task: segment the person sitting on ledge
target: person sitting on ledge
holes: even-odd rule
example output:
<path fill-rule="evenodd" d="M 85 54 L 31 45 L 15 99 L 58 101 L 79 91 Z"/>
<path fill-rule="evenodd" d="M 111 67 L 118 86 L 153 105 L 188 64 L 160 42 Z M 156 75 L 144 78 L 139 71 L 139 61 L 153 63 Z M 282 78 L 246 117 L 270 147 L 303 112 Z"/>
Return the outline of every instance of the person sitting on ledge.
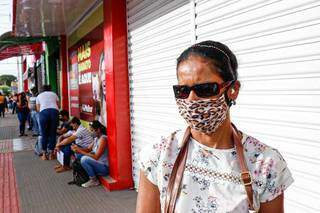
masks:
<path fill-rule="evenodd" d="M 80 121 L 77 117 L 73 117 L 70 122 L 70 126 L 74 129 L 74 132 L 70 131 L 69 131 L 60 137 L 56 145 L 56 152 L 62 151 L 64 155 L 63 156 L 63 165 L 56 165 L 55 169 L 57 173 L 63 172 L 71 169 L 70 166 L 70 162 L 71 156 L 73 153 L 71 149 L 71 144 L 75 143 L 78 147 L 87 148 L 91 145 L 93 141 L 93 137 L 91 132 L 82 125 Z"/>
<path fill-rule="evenodd" d="M 59 114 L 60 116 L 59 115 L 59 120 L 62 122 L 60 127 L 57 128 L 57 135 L 62 135 L 66 133 L 71 130 L 72 130 L 72 128 L 69 123 L 69 112 L 66 110 L 61 110 Z"/>
<path fill-rule="evenodd" d="M 97 119 L 90 124 L 91 130 L 95 134 L 94 142 L 87 148 L 82 148 L 74 144 L 71 147 L 74 152 L 82 155 L 80 161 L 82 166 L 85 170 L 90 178 L 88 182 L 82 184 L 82 187 L 89 187 L 96 186 L 100 184 L 97 176 L 104 176 L 108 175 L 109 171 L 108 156 L 107 142 L 106 129 Z"/>

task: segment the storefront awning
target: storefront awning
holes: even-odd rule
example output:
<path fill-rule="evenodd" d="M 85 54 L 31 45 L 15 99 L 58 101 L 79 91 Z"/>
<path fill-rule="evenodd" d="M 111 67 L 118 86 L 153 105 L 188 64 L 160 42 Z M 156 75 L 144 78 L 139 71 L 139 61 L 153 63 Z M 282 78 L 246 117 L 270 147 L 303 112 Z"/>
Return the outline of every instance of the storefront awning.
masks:
<path fill-rule="evenodd" d="M 0 60 L 3 60 L 12 57 L 24 55 L 35 54 L 42 53 L 43 51 L 42 45 L 42 41 L 47 41 L 53 37 L 15 37 L 12 32 L 6 32 L 0 36 Z"/>
<path fill-rule="evenodd" d="M 74 0 L 70 0 L 66 1 L 62 0 L 50 0 L 46 1 L 40 0 L 13 0 L 13 24 L 12 29 L 15 36 L 56 36 L 65 35 L 69 33 L 76 28 L 86 15 L 91 12 L 92 8 L 95 8 L 103 2 L 102 0 L 88 0 L 84 1 Z"/>
<path fill-rule="evenodd" d="M 0 61 L 8 58 L 18 56 L 25 55 L 40 54 L 43 52 L 42 49 L 42 43 L 35 43 L 33 44 L 28 44 L 20 45 L 10 46 L 0 51 Z"/>

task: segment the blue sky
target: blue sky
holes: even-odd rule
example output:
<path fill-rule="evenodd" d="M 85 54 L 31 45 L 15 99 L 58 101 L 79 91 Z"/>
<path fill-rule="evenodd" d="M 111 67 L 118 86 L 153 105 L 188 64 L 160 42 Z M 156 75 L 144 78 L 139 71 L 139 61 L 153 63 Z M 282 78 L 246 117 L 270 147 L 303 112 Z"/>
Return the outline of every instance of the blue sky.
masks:
<path fill-rule="evenodd" d="M 8 31 L 11 31 L 12 29 L 12 23 L 11 25 L 12 19 L 12 0 L 1 0 L 0 3 L 0 35 Z M 17 59 L 16 57 L 0 61 L 0 75 L 5 74 L 11 74 L 17 76 Z"/>

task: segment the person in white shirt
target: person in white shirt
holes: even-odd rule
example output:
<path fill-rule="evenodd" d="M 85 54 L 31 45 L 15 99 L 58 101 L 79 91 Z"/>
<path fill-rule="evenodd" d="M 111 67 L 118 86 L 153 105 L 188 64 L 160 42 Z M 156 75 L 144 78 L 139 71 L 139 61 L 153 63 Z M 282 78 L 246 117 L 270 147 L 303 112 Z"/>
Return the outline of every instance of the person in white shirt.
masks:
<path fill-rule="evenodd" d="M 56 133 L 58 125 L 59 119 L 58 121 L 59 111 L 58 103 L 59 101 L 58 96 L 53 92 L 51 90 L 51 85 L 43 85 L 43 92 L 38 95 L 36 99 L 36 107 L 39 114 L 39 128 L 41 137 L 41 141 L 43 154 L 41 158 L 43 160 L 50 160 L 54 159 L 54 154 L 53 152 L 55 147 L 56 141 Z"/>

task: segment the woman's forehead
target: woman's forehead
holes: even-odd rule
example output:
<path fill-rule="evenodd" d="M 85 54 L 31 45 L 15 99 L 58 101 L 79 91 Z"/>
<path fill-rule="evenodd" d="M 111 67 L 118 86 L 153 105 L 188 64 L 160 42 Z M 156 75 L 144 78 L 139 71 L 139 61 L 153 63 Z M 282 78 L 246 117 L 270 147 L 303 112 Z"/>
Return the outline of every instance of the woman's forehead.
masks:
<path fill-rule="evenodd" d="M 208 82 L 212 81 L 221 82 L 223 81 L 218 72 L 217 69 L 210 60 L 204 58 L 199 56 L 191 56 L 186 60 L 184 61 L 179 64 L 177 72 L 178 78 L 179 83 L 187 81 L 198 82 Z"/>

